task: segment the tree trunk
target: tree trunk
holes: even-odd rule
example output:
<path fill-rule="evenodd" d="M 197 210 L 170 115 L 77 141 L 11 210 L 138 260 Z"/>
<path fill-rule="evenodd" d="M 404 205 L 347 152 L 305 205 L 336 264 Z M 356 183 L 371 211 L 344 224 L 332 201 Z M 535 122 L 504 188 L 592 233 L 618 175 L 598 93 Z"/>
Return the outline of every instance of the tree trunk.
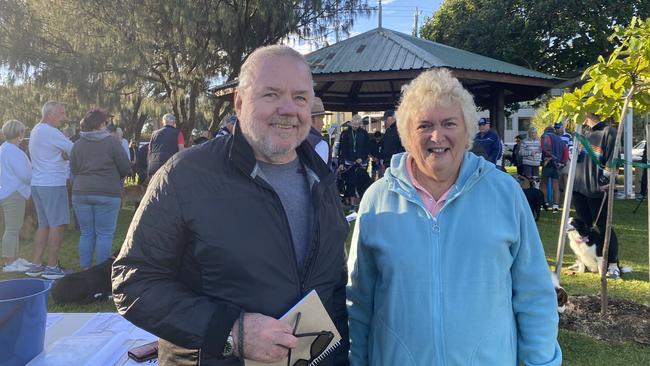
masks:
<path fill-rule="evenodd" d="M 193 131 L 196 121 L 196 107 L 198 95 L 199 86 L 197 82 L 193 82 L 190 89 L 189 98 L 189 105 L 188 116 L 185 127 L 183 130 L 184 136 L 186 136 L 185 143 L 186 146 L 191 146 L 192 131 Z"/>
<path fill-rule="evenodd" d="M 215 132 L 219 129 L 221 121 L 230 113 L 234 113 L 234 105 L 231 109 L 227 107 L 232 103 L 222 98 L 217 98 L 219 99 L 214 99 L 214 105 L 211 122 L 209 128 L 208 128 L 210 132 Z"/>
<path fill-rule="evenodd" d="M 141 107 L 142 102 L 144 98 L 139 94 L 133 97 L 135 98 L 130 116 L 124 118 L 127 122 L 125 126 L 124 137 L 130 140 L 135 136 L 139 134 L 137 123 L 139 119 L 139 110 Z M 142 126 L 138 127 L 141 131 Z"/>
<path fill-rule="evenodd" d="M 139 117 L 135 124 L 134 131 L 134 137 L 136 141 L 140 141 L 143 126 L 146 121 L 148 117 L 148 113 L 144 113 L 139 116 Z"/>
<path fill-rule="evenodd" d="M 609 248 L 611 236 L 611 230 L 613 213 L 614 189 L 616 184 L 617 168 L 615 165 L 614 170 L 610 176 L 609 186 L 608 186 L 606 227 L 603 248 L 603 263 L 601 269 L 601 315 L 605 315 L 607 311 L 608 300 L 607 289 L 607 281 L 606 274 L 609 262 L 608 257 Z M 625 98 L 625 99 L 618 126 L 613 155 L 613 159 L 616 159 L 619 155 L 622 133 L 625 127 L 624 123 L 629 104 L 635 92 L 634 83 Z"/>

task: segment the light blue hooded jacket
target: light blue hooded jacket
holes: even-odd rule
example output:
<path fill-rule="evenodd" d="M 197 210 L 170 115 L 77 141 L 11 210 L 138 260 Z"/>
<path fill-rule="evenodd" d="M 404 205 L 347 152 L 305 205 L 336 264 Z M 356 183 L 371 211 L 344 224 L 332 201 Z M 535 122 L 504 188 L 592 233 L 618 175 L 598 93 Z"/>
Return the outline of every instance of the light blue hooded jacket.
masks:
<path fill-rule="evenodd" d="M 515 180 L 482 158 L 466 151 L 458 178 L 439 214 L 434 218 L 425 208 L 406 172 L 407 153 L 395 155 L 385 176 L 368 189 L 361 202 L 353 237 L 348 267 L 353 269 L 348 290 L 351 351 L 350 360 L 352 366 L 493 365 L 560 365 L 562 357 L 557 338 L 558 324 L 557 301 L 539 235 L 525 196 Z"/>

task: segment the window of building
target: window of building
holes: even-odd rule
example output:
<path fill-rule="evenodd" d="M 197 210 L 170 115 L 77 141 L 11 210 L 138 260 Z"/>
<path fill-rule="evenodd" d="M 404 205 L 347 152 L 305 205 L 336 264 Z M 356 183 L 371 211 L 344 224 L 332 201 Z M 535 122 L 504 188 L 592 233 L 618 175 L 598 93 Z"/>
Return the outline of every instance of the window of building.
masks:
<path fill-rule="evenodd" d="M 521 132 L 527 132 L 530 126 L 531 118 L 529 117 L 524 117 L 526 118 L 520 117 L 518 120 L 518 130 Z"/>

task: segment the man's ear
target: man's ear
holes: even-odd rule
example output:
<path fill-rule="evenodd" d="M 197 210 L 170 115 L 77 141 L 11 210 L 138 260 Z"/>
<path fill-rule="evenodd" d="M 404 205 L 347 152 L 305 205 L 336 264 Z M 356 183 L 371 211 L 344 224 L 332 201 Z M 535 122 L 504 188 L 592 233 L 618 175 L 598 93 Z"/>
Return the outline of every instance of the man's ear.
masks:
<path fill-rule="evenodd" d="M 241 92 L 239 88 L 236 88 L 235 90 L 234 97 L 235 111 L 237 116 L 241 116 L 242 96 Z"/>

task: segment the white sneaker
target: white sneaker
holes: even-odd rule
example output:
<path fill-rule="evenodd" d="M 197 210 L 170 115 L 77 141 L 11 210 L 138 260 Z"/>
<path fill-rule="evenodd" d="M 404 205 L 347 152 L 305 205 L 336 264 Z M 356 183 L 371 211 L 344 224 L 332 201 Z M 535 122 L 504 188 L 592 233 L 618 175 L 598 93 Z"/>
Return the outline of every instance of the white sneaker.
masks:
<path fill-rule="evenodd" d="M 23 265 L 29 267 L 33 264 L 27 260 L 23 258 L 19 258 L 15 261 L 18 262 Z"/>
<path fill-rule="evenodd" d="M 14 272 L 25 272 L 31 268 L 19 262 L 19 260 L 16 260 L 10 264 L 3 267 L 3 272 L 7 273 Z"/>
<path fill-rule="evenodd" d="M 620 270 L 617 264 L 609 264 L 608 271 L 607 269 L 606 277 L 610 278 L 611 279 L 620 279 Z"/>

